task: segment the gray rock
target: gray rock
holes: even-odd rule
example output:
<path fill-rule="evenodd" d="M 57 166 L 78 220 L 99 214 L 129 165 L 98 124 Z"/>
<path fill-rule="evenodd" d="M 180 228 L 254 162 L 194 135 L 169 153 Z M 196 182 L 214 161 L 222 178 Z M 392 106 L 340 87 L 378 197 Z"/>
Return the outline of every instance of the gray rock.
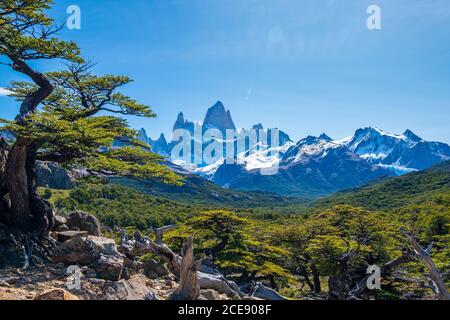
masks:
<path fill-rule="evenodd" d="M 92 265 L 98 277 L 103 279 L 112 281 L 116 281 L 120 280 L 122 274 L 123 268 L 123 258 L 119 256 L 101 255 L 99 259 Z"/>
<path fill-rule="evenodd" d="M 85 265 L 91 264 L 97 261 L 102 254 L 105 255 L 119 256 L 114 240 L 102 237 L 89 236 L 85 237 L 76 237 L 64 242 L 55 249 L 52 255 L 52 259 L 54 263 L 62 262 L 68 265 L 76 264 Z"/>
<path fill-rule="evenodd" d="M 36 165 L 36 169 L 37 179 L 38 186 L 43 186 L 55 189 L 68 189 L 73 188 L 73 183 L 72 178 L 66 170 L 62 168 L 59 164 L 52 162 L 37 161 Z"/>
<path fill-rule="evenodd" d="M 96 217 L 88 213 L 81 211 L 77 210 L 69 214 L 66 225 L 72 230 L 87 231 L 89 235 L 95 236 L 99 236 L 101 235 L 99 222 Z"/>
<path fill-rule="evenodd" d="M 107 300 L 144 300 L 154 296 L 154 300 L 159 299 L 149 286 L 147 278 L 143 274 L 138 274 L 133 276 L 128 280 L 121 279 L 121 280 L 112 283 L 111 286 L 108 286 L 105 293 Z"/>
<path fill-rule="evenodd" d="M 64 242 L 76 237 L 84 237 L 88 235 L 89 234 L 85 231 L 64 231 L 60 232 L 57 232 L 57 240 L 60 242 Z"/>
<path fill-rule="evenodd" d="M 55 228 L 60 227 L 58 226 L 66 225 L 67 221 L 68 220 L 64 217 L 59 215 L 54 215 L 53 219 L 54 227 Z"/>
<path fill-rule="evenodd" d="M 149 259 L 144 262 L 143 266 L 144 274 L 148 277 L 152 279 L 157 279 L 155 278 L 163 277 L 169 274 L 169 272 L 167 268 L 153 259 Z"/>

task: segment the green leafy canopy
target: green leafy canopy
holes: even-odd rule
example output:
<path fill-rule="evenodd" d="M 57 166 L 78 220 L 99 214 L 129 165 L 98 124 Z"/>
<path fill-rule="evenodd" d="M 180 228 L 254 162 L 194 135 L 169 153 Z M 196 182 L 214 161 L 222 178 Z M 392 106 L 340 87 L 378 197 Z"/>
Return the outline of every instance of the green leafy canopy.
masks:
<path fill-rule="evenodd" d="M 38 149 L 36 156 L 37 160 L 52 161 L 57 162 L 72 168 L 86 168 L 89 172 L 111 175 L 133 176 L 140 178 L 153 178 L 169 183 L 179 183 L 179 177 L 162 164 L 163 158 L 149 151 L 149 146 L 141 142 L 136 138 L 137 132 L 129 128 L 127 121 L 119 116 L 128 115 L 147 117 L 156 117 L 149 106 L 141 104 L 120 92 L 119 89 L 132 81 L 127 77 L 110 75 L 100 76 L 92 75 L 90 71 L 91 66 L 74 64 L 69 66 L 69 70 L 49 73 L 45 75 L 54 88 L 52 93 L 42 103 L 42 107 L 28 117 L 25 123 L 21 122 L 2 120 L 4 124 L 0 130 L 7 130 L 21 137 L 31 139 Z M 35 85 L 27 82 L 13 82 L 8 89 L 13 92 L 12 96 L 19 101 L 23 101 L 33 92 L 37 89 Z M 114 147 L 115 141 L 120 141 L 125 147 Z"/>

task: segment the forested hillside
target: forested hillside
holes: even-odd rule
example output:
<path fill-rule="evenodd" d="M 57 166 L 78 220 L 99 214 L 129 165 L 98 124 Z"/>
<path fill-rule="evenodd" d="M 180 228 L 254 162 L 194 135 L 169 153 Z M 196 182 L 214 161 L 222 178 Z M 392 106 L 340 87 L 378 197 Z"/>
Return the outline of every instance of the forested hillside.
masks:
<path fill-rule="evenodd" d="M 440 193 L 447 194 L 450 192 L 450 162 L 445 162 L 441 164 L 424 171 L 416 172 L 402 176 L 372 183 L 364 187 L 348 191 L 336 193 L 335 195 L 320 200 L 315 203 L 315 207 L 327 207 L 331 205 L 346 203 L 367 208 L 373 210 L 387 210 L 399 208 L 409 204 L 425 202 L 435 195 Z"/>

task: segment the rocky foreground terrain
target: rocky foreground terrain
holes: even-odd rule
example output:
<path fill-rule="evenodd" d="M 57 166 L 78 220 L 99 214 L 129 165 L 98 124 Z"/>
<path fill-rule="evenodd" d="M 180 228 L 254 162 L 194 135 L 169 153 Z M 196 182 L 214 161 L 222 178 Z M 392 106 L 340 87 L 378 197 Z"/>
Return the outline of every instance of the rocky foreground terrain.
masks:
<path fill-rule="evenodd" d="M 67 275 L 65 266 L 61 264 L 51 266 L 47 266 L 40 268 L 30 268 L 29 270 L 13 269 L 5 269 L 0 272 L 0 300 L 143 300 L 147 299 L 154 300 L 165 300 L 177 285 L 175 281 L 168 279 L 150 279 L 142 274 L 138 274 L 131 276 L 128 280 L 122 279 L 118 281 L 105 280 L 95 276 L 88 276 L 89 268 L 83 268 L 82 285 L 80 289 L 68 289 Z M 217 293 L 206 289 L 203 293 L 207 296 L 213 297 Z"/>
<path fill-rule="evenodd" d="M 80 211 L 74 211 L 66 217 L 55 216 L 55 224 L 45 247 L 46 254 L 42 254 L 43 250 L 33 243 L 27 251 L 27 240 L 22 247 L 19 242 L 14 246 L 6 243 L 14 243 L 16 236 L 0 224 L 0 245 L 2 269 L 0 269 L 0 300 L 156 300 L 179 299 L 221 300 L 234 299 L 284 299 L 279 294 L 259 283 L 249 284 L 241 288 L 216 271 L 200 263 L 194 262 L 192 254 L 192 241 L 183 256 L 175 255 L 162 241 L 163 232 L 170 228 L 164 227 L 156 230 L 156 242 L 137 233 L 131 241 L 127 239 L 124 231 L 119 245 L 112 239 L 102 236 L 99 222 L 94 216 Z M 148 252 L 160 257 L 167 262 L 163 263 L 151 258 L 145 260 L 139 259 Z M 190 276 L 184 270 L 195 270 L 194 274 Z M 191 258 L 186 258 L 190 252 Z"/>

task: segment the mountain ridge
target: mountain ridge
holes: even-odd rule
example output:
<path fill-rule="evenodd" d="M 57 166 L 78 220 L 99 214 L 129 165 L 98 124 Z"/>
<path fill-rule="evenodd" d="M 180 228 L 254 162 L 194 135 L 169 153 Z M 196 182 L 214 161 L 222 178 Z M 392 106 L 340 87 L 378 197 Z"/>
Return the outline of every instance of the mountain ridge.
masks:
<path fill-rule="evenodd" d="M 213 163 L 196 164 L 176 161 L 191 173 L 199 175 L 223 187 L 232 189 L 268 191 L 290 196 L 319 197 L 343 190 L 360 186 L 379 178 L 406 174 L 411 172 L 423 170 L 450 159 L 450 146 L 444 143 L 424 140 L 408 128 L 401 134 L 392 134 L 376 127 L 366 127 L 355 130 L 354 134 L 341 140 L 334 140 L 324 132 L 319 137 L 308 136 L 294 143 L 284 131 L 279 131 L 279 146 L 274 146 L 267 141 L 261 143 L 259 130 L 263 130 L 270 137 L 273 129 L 265 129 L 260 122 L 252 126 L 256 133 L 257 143 L 246 145 L 243 153 L 234 153 L 234 161 L 225 163 L 225 142 L 214 138 L 202 143 L 203 150 L 214 142 L 223 143 L 224 153 Z M 222 102 L 218 101 L 207 110 L 202 127 L 202 132 L 214 128 L 224 133 L 228 129 L 236 129 L 230 110 L 226 109 Z M 176 142 L 169 142 L 161 135 L 156 141 L 144 136 L 143 141 L 149 143 L 154 151 L 164 156 L 169 156 Z M 195 124 L 185 119 L 184 114 L 180 111 L 173 128 L 186 129 L 192 132 Z M 269 177 L 261 174 L 262 170 L 276 168 L 274 176 Z M 250 130 L 242 129 L 239 134 L 248 134 Z"/>

